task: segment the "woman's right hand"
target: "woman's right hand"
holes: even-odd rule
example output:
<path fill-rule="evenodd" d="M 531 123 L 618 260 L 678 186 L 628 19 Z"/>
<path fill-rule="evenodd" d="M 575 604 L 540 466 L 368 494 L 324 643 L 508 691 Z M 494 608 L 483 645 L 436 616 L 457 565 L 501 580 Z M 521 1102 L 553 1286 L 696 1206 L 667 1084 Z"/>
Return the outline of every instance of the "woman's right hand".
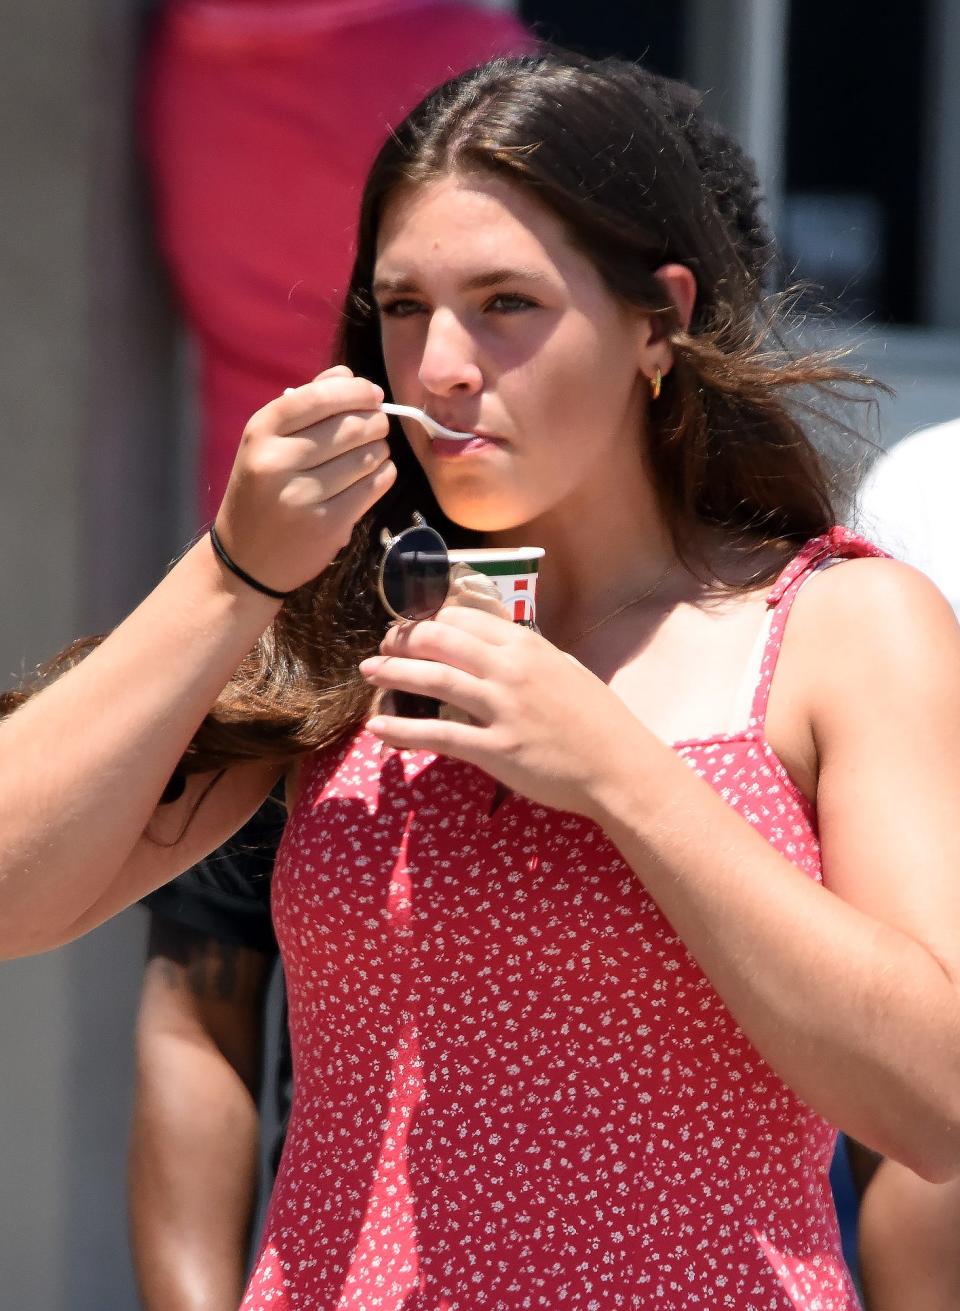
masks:
<path fill-rule="evenodd" d="M 217 532 L 230 559 L 259 581 L 279 591 L 293 590 L 320 574 L 348 541 L 355 524 L 393 484 L 397 474 L 387 446 L 388 419 L 378 408 L 384 393 L 378 385 L 353 375 L 347 366 L 336 366 L 317 376 L 311 383 L 290 390 L 255 413 L 244 430 L 229 482 L 216 519 Z"/>

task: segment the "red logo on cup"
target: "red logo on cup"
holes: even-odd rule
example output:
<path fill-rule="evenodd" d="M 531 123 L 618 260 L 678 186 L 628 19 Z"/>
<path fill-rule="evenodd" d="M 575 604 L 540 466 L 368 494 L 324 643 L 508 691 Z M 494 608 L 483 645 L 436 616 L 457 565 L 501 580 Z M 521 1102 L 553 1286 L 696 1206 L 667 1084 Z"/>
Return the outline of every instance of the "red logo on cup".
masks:
<path fill-rule="evenodd" d="M 513 622 L 533 622 L 535 618 L 535 607 L 533 597 L 528 593 L 528 579 L 523 578 L 516 580 L 511 598 L 513 605 Z"/>

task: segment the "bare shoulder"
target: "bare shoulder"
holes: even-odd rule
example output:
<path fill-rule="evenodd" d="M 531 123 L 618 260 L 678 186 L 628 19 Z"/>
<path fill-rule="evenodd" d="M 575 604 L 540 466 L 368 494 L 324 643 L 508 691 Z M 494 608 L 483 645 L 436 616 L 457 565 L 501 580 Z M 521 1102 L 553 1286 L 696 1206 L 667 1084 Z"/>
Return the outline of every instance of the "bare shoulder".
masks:
<path fill-rule="evenodd" d="M 860 558 L 842 562 L 814 576 L 798 595 L 789 624 L 789 641 L 784 642 L 784 656 L 816 715 L 842 708 L 854 715 L 860 709 L 892 715 L 905 704 L 915 708 L 960 703 L 960 625 L 944 595 L 924 574 L 908 565 L 886 558 Z"/>
<path fill-rule="evenodd" d="M 910 565 L 888 558 L 871 557 L 845 560 L 813 576 L 797 597 L 791 621 L 799 640 L 816 638 L 820 643 L 831 636 L 879 645 L 883 648 L 900 651 L 905 647 L 920 648 L 915 637 L 924 632 L 947 637 L 960 633 L 956 617 L 943 594 L 927 576 Z"/>

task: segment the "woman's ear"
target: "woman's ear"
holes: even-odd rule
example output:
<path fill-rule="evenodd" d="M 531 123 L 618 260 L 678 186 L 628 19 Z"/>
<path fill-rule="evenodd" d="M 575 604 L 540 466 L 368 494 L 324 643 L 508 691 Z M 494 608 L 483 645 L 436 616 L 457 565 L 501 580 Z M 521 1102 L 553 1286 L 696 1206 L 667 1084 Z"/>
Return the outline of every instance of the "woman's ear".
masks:
<path fill-rule="evenodd" d="M 680 328 L 685 331 L 689 328 L 696 300 L 697 287 L 694 275 L 686 266 L 676 263 L 662 265 L 655 272 L 654 276 L 675 308 Z M 647 328 L 642 347 L 641 370 L 651 381 L 657 374 L 665 378 L 675 363 L 666 325 L 662 316 L 650 313 L 646 318 Z"/>
<path fill-rule="evenodd" d="M 655 271 L 654 276 L 676 309 L 681 328 L 685 331 L 689 328 L 696 300 L 697 288 L 695 277 L 689 268 L 682 264 L 672 263 L 663 265 Z"/>

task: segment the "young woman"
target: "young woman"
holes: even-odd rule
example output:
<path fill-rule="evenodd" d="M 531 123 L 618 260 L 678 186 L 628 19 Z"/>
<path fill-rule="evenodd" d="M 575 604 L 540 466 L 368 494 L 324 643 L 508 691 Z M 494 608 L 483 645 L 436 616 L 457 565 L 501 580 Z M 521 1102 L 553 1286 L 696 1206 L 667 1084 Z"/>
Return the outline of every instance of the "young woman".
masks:
<path fill-rule="evenodd" d="M 286 768 L 291 814 L 274 881 L 274 911 L 290 995 L 297 1101 L 263 1243 L 245 1308 L 730 1308 L 853 1311 L 826 1176 L 836 1125 L 933 1179 L 960 1172 L 960 833 L 954 813 L 960 782 L 960 634 L 947 604 L 923 578 L 836 528 L 830 483 L 792 408 L 792 387 L 831 380 L 839 370 L 764 352 L 760 282 L 768 255 L 751 170 L 732 143 L 700 119 L 692 95 L 631 66 L 552 56 L 492 64 L 440 88 L 383 147 L 365 193 L 339 366 L 267 405 L 247 425 L 212 541 L 201 539 L 103 645 L 14 713 L 0 730 L 1 924 L 8 954 L 44 950 L 86 931 L 194 861 L 240 825 Z M 417 510 L 452 542 L 544 546 L 538 635 L 489 612 L 449 606 L 427 621 L 388 627 L 374 586 L 381 528 L 399 533 Z M 435 442 L 414 422 L 388 436 L 384 394 L 475 437 L 467 444 Z M 370 711 L 381 690 L 439 697 L 462 712 L 453 720 Z"/>

